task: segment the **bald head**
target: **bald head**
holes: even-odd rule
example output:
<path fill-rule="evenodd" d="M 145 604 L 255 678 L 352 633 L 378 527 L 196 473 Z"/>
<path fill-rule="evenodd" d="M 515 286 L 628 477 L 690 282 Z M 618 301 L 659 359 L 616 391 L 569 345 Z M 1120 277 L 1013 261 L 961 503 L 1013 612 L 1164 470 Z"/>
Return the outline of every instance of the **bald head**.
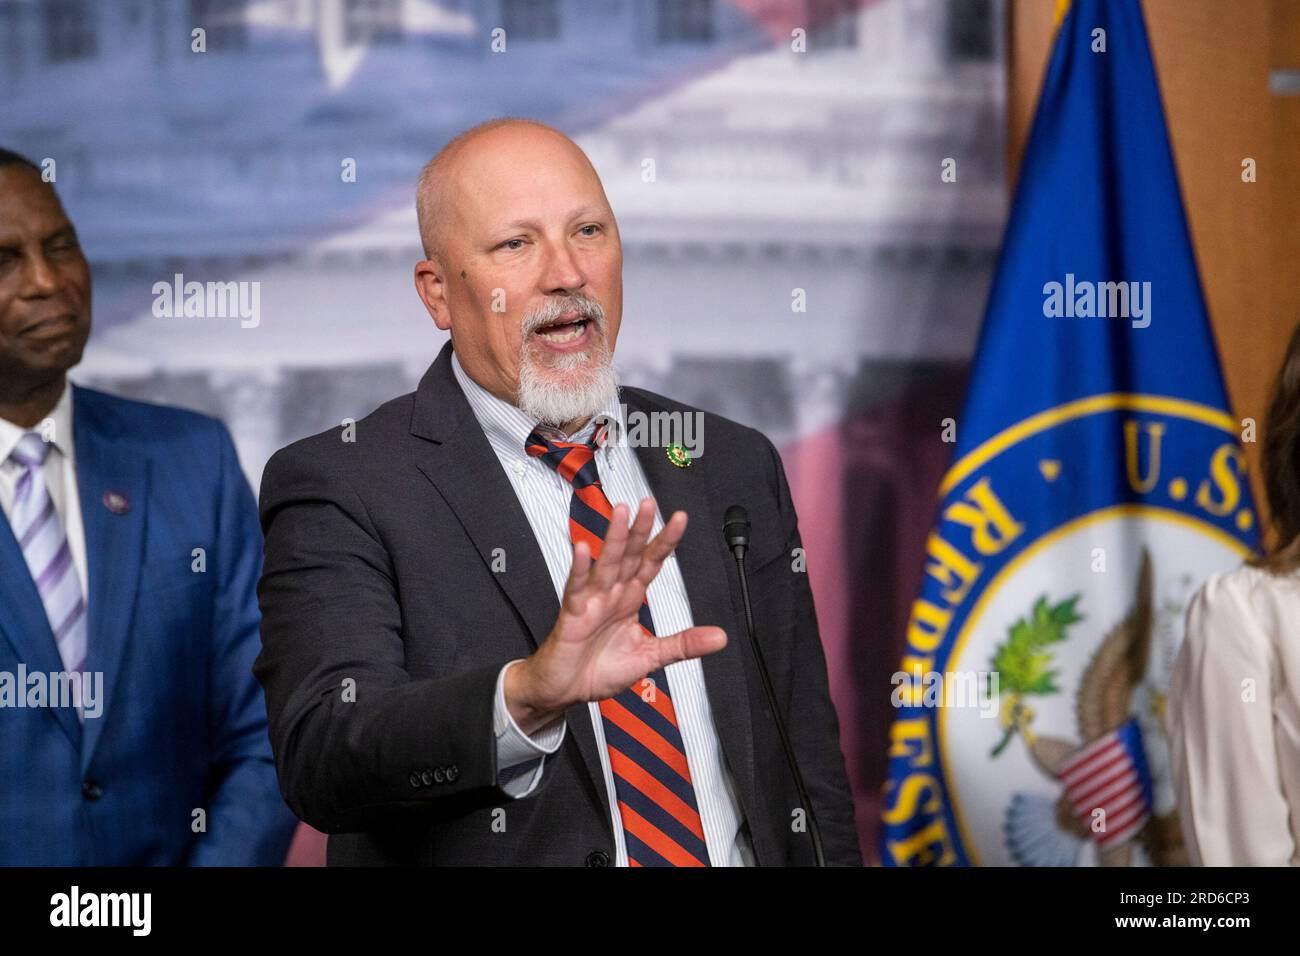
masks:
<path fill-rule="evenodd" d="M 450 331 L 455 354 L 468 375 L 501 399 L 513 402 L 539 420 L 567 425 L 589 414 L 613 390 L 612 356 L 622 310 L 622 253 L 617 224 L 600 180 L 586 154 L 564 134 L 544 124 L 523 119 L 500 119 L 479 125 L 453 138 L 422 171 L 416 196 L 419 226 L 426 257 L 414 268 L 417 291 L 438 328 Z"/>
<path fill-rule="evenodd" d="M 547 124 L 524 118 L 497 118 L 477 125 L 455 136 L 423 167 L 418 179 L 416 199 L 418 226 L 425 255 L 445 263 L 445 237 L 449 227 L 453 227 L 462 212 L 456 206 L 456 198 L 469 188 L 491 189 L 491 174 L 514 176 L 526 172 L 528 161 L 542 162 L 558 155 L 586 169 L 599 188 L 599 178 L 586 155 L 568 136 Z M 484 169 L 484 163 L 493 156 L 497 159 L 491 170 Z M 473 177 L 473 170 L 490 175 Z"/>

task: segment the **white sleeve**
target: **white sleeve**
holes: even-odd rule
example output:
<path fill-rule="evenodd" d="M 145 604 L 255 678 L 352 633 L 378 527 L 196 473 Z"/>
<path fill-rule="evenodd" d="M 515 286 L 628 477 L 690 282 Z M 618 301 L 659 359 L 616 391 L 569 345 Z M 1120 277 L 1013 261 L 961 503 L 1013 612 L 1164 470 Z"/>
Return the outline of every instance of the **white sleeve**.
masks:
<path fill-rule="evenodd" d="M 1271 636 L 1252 610 L 1247 590 L 1251 579 L 1239 574 L 1212 576 L 1194 597 L 1188 609 L 1186 635 L 1171 678 L 1169 697 L 1171 759 L 1183 835 L 1192 864 L 1205 866 L 1288 866 L 1294 851 L 1275 745 L 1273 697 L 1279 669 Z"/>
<path fill-rule="evenodd" d="M 511 797 L 520 798 L 529 795 L 540 782 L 546 757 L 557 751 L 563 740 L 567 724 L 563 716 L 531 736 L 524 734 L 510 714 L 504 698 L 504 682 L 506 671 L 518 661 L 511 661 L 501 668 L 496 685 L 494 708 L 494 727 L 497 762 L 498 785 Z"/>

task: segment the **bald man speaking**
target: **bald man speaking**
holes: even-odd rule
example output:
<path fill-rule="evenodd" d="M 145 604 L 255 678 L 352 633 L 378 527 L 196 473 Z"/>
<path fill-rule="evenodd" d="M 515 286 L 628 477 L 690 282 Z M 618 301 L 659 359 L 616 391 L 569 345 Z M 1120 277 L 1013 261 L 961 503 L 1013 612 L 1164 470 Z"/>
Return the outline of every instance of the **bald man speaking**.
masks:
<path fill-rule="evenodd" d="M 422 171 L 416 199 L 425 258 L 415 266 L 415 288 L 436 325 L 451 337 L 412 394 L 393 399 L 356 424 L 304 439 L 278 452 L 265 467 L 261 501 L 266 561 L 259 589 L 263 648 L 254 670 L 266 691 L 271 737 L 283 795 L 302 820 L 327 833 L 330 865 L 782 866 L 813 863 L 806 818 L 747 640 L 739 576 L 721 531 L 727 506 L 742 504 L 753 521 L 747 563 L 757 636 L 830 864 L 861 865 L 860 849 L 809 585 L 793 553 L 802 546 L 782 464 L 771 442 L 752 429 L 635 388 L 618 387 L 612 362 L 622 316 L 622 254 L 617 223 L 595 170 L 577 145 L 554 129 L 526 120 L 496 120 L 457 136 Z M 645 423 L 686 421 L 690 416 L 706 440 L 695 455 Z"/>

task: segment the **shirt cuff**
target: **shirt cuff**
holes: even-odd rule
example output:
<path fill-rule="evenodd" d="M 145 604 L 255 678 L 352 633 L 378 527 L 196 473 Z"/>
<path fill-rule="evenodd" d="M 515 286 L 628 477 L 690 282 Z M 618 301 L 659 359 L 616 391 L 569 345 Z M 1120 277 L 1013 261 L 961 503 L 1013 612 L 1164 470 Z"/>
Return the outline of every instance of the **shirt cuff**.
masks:
<path fill-rule="evenodd" d="M 555 753 L 562 743 L 567 725 L 563 716 L 529 736 L 520 729 L 510 713 L 504 698 L 504 682 L 506 671 L 519 660 L 506 663 L 499 673 L 495 691 L 494 712 L 494 728 L 499 786 L 509 795 L 516 798 L 526 796 L 534 790 L 540 781 L 545 757 Z"/>

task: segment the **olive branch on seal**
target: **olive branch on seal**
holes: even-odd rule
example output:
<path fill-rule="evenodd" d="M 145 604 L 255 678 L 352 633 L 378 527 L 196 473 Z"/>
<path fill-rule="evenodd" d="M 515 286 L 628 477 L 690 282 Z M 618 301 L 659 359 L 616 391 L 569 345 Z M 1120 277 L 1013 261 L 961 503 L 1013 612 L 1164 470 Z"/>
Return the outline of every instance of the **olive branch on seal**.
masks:
<path fill-rule="evenodd" d="M 1051 668 L 1054 655 L 1047 648 L 1066 639 L 1069 626 L 1084 619 L 1074 607 L 1082 595 L 1077 594 L 1053 606 L 1049 606 L 1046 594 L 1038 597 L 1030 614 L 1017 620 L 1008 630 L 1008 639 L 998 646 L 992 659 L 993 670 L 999 675 L 1000 689 L 1009 692 L 1002 708 L 1002 722 L 1006 732 L 990 755 L 995 758 L 1005 749 L 1014 735 L 1027 729 L 1033 713 L 1024 700 L 1028 695 L 1048 695 L 1061 692 L 1055 681 L 1058 671 Z"/>

